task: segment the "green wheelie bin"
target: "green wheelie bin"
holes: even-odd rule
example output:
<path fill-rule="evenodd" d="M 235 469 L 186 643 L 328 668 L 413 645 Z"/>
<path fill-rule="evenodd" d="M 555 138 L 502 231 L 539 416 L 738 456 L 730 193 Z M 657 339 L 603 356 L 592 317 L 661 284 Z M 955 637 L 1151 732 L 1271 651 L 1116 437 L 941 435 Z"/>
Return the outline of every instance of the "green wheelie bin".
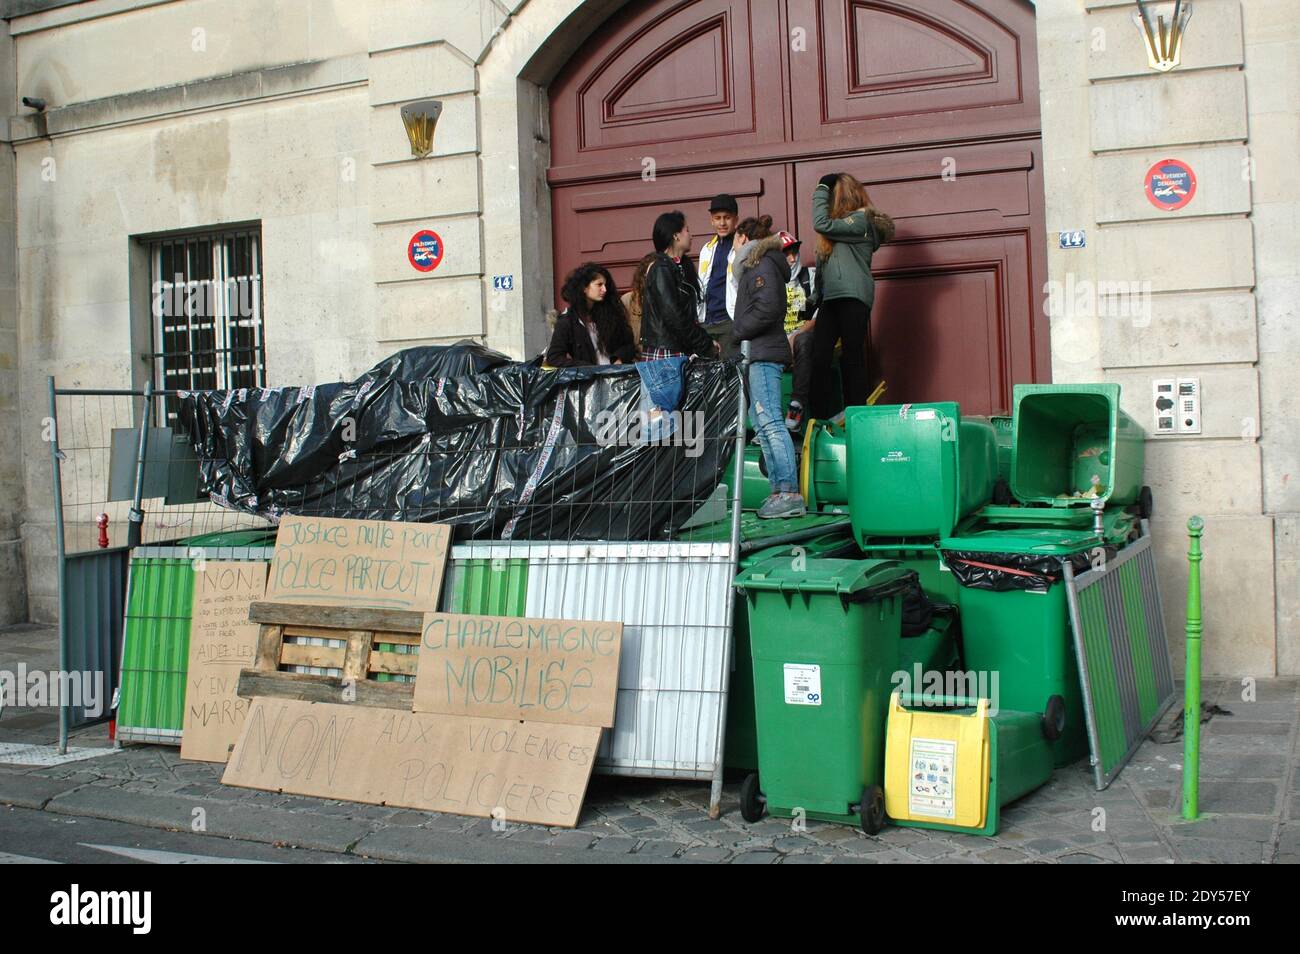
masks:
<path fill-rule="evenodd" d="M 758 750 L 753 687 L 753 675 L 749 621 L 744 597 L 737 591 L 734 596 L 732 627 L 734 646 L 732 674 L 728 696 L 726 738 L 724 764 L 727 769 L 751 772 L 758 768 Z M 773 545 L 742 557 L 740 563 L 741 571 L 773 558 L 782 558 L 792 563 L 797 559 L 852 556 L 858 556 L 856 544 L 847 528 L 841 528 L 792 544 Z"/>
<path fill-rule="evenodd" d="M 750 567 L 737 576 L 736 586 L 745 596 L 751 640 L 759 772 L 746 777 L 741 790 L 741 812 L 746 821 L 758 821 L 765 810 L 775 816 L 796 816 L 857 825 L 872 835 L 884 824 L 883 765 L 886 721 L 893 678 L 898 669 L 903 597 L 916 575 L 892 560 L 807 559 L 800 564 L 778 557 Z"/>
<path fill-rule="evenodd" d="M 1126 506 L 1141 501 L 1144 463 L 1144 432 L 1139 424 L 1120 408 L 1121 387 L 1116 383 L 1094 384 L 1018 384 L 1014 386 L 1014 419 L 1009 482 L 1012 495 L 1022 504 L 1061 507 L 1088 506 L 1092 499 L 1101 499 L 1109 506 Z"/>

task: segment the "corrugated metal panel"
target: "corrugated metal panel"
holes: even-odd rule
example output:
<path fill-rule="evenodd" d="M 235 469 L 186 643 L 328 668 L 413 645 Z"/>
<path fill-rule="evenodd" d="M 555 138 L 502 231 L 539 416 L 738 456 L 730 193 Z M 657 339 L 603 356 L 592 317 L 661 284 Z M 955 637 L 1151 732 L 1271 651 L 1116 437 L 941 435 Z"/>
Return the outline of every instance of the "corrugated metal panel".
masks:
<path fill-rule="evenodd" d="M 127 607 L 121 689 L 117 713 L 118 735 L 125 741 L 148 741 L 179 744 L 182 727 L 194 574 L 190 559 L 142 557 L 131 560 L 131 591 Z"/>
<path fill-rule="evenodd" d="M 125 639 L 117 714 L 117 735 L 123 741 L 180 745 L 183 724 L 194 579 L 194 559 L 237 560 L 246 554 L 251 562 L 268 562 L 274 552 L 272 548 L 215 546 L 211 547 L 138 547 L 130 563 L 130 593 L 126 608 Z"/>
<path fill-rule="evenodd" d="M 1083 685 L 1087 721 L 1097 789 L 1105 788 L 1117 775 L 1176 697 L 1166 634 L 1162 616 L 1151 539 L 1146 534 L 1103 567 L 1074 577 L 1067 566 L 1067 581 L 1072 623 Z"/>
<path fill-rule="evenodd" d="M 528 560 L 523 558 L 474 559 L 457 559 L 453 556 L 447 570 L 444 586 L 443 611 L 455 613 L 473 613 L 503 616 L 525 616 L 528 579 Z"/>
<path fill-rule="evenodd" d="M 615 774 L 678 778 L 710 778 L 720 754 L 716 751 L 729 635 L 727 614 L 735 568 L 728 543 L 475 543 L 453 547 L 451 580 L 458 579 L 469 560 L 502 566 L 504 561 L 527 561 L 526 600 L 522 616 L 620 621 L 624 624 L 615 728 L 603 734 L 597 769 Z"/>
<path fill-rule="evenodd" d="M 126 587 L 128 552 L 124 547 L 66 556 L 65 583 L 67 589 L 65 629 L 68 643 L 67 672 L 91 673 L 91 678 L 101 680 L 98 686 L 98 715 L 88 715 L 83 705 L 69 708 L 69 728 L 76 728 L 107 720 L 111 715 L 110 706 L 113 692 L 118 683 L 118 664 L 122 643 L 123 610 Z"/>

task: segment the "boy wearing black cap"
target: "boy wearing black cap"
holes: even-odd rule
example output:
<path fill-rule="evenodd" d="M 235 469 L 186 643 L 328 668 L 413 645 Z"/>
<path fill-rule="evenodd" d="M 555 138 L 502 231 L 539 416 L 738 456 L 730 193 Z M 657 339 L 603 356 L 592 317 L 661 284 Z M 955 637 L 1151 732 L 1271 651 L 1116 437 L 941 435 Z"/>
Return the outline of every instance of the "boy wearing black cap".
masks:
<path fill-rule="evenodd" d="M 734 238 L 738 217 L 738 202 L 730 194 L 720 194 L 713 199 L 709 209 L 715 234 L 701 250 L 699 258 L 699 273 L 701 290 L 700 315 L 699 319 L 711 337 L 720 344 L 724 358 L 733 356 L 738 350 L 731 332 L 736 298 L 736 285 L 732 270 L 734 258 Z"/>

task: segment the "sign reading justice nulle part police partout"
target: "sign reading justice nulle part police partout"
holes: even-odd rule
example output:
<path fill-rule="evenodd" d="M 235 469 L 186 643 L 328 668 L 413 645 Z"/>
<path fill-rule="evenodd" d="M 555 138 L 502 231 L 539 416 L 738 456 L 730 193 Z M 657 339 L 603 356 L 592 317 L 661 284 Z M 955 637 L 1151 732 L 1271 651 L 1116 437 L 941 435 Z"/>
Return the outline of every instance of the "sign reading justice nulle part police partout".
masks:
<path fill-rule="evenodd" d="M 544 723 L 612 727 L 614 720 L 622 630 L 622 622 L 606 622 L 425 613 L 413 702 L 414 711 L 463 716 L 533 720 Z"/>
<path fill-rule="evenodd" d="M 280 521 L 265 597 L 272 602 L 362 606 L 381 609 L 430 611 L 437 610 L 451 529 L 447 525 L 290 516 Z"/>

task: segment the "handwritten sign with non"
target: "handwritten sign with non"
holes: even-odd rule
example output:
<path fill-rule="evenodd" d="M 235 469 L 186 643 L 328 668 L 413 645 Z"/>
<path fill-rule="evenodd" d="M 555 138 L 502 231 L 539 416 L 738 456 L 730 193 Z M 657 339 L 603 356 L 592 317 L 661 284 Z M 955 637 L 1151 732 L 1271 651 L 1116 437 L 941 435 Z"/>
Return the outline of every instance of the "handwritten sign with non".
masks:
<path fill-rule="evenodd" d="M 415 711 L 609 727 L 613 726 L 622 630 L 621 622 L 604 622 L 425 613 L 413 702 Z"/>
<path fill-rule="evenodd" d="M 601 728 L 462 717 L 452 718 L 404 711 L 255 696 L 243 730 L 224 772 L 223 784 L 289 793 L 572 828 L 576 825 L 599 742 Z"/>
<path fill-rule="evenodd" d="M 225 763 L 231 746 L 236 742 L 248 710 L 248 701 L 235 693 L 241 668 L 251 666 L 256 653 L 259 627 L 247 621 L 250 603 L 263 597 L 267 572 L 265 563 L 206 561 L 196 569 L 181 751 L 183 759 Z"/>
<path fill-rule="evenodd" d="M 447 525 L 288 516 L 281 519 L 266 594 L 267 601 L 332 605 L 355 605 L 384 609 L 428 611 L 437 610 L 451 530 Z"/>

